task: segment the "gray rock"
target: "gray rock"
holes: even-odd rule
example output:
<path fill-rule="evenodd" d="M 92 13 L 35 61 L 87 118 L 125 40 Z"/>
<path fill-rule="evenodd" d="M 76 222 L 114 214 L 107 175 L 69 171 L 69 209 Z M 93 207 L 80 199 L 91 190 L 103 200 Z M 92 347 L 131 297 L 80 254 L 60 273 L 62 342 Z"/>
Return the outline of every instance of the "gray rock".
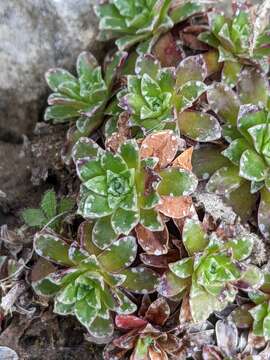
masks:
<path fill-rule="evenodd" d="M 0 2 L 0 134 L 0 139 L 5 140 L 13 135 L 30 134 L 38 120 L 42 118 L 43 112 L 45 106 L 48 89 L 44 79 L 44 73 L 48 68 L 58 66 L 72 70 L 77 56 L 82 50 L 89 49 L 100 54 L 101 44 L 96 42 L 97 28 L 97 21 L 92 9 L 94 0 L 10 0 Z"/>

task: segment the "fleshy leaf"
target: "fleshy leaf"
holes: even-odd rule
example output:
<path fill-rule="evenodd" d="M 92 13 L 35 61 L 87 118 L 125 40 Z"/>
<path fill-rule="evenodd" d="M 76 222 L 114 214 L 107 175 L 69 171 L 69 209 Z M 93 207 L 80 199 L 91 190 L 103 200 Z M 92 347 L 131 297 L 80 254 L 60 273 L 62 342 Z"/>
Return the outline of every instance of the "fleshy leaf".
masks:
<path fill-rule="evenodd" d="M 268 239 L 270 234 L 270 222 L 269 218 L 270 206 L 270 192 L 265 188 L 263 188 L 260 192 L 261 197 L 258 212 L 258 224 L 260 232 L 261 232 L 266 239 Z"/>
<path fill-rule="evenodd" d="M 202 252 L 207 246 L 209 241 L 207 235 L 201 226 L 200 222 L 192 219 L 186 219 L 183 230 L 183 235 L 182 233 L 183 241 L 184 245 L 189 255 L 191 256 L 199 252 Z"/>
<path fill-rule="evenodd" d="M 212 192 L 214 192 L 220 195 L 228 194 L 229 193 L 237 189 L 241 185 L 242 179 L 239 175 L 239 171 L 237 167 L 235 166 L 232 166 L 228 167 L 223 167 L 216 171 L 209 180 L 207 184 L 207 191 Z"/>
<path fill-rule="evenodd" d="M 97 257 L 100 263 L 107 271 L 111 272 L 115 272 L 129 266 L 135 259 L 137 252 L 137 248 L 136 239 L 131 236 L 121 238 L 115 242 L 108 248 L 102 253 Z"/>
<path fill-rule="evenodd" d="M 93 231 L 93 243 L 101 249 L 103 249 L 110 245 L 117 239 L 117 235 L 113 229 L 111 223 L 111 216 L 107 216 L 109 217 L 104 217 L 97 220 L 94 226 Z"/>
<path fill-rule="evenodd" d="M 170 271 L 168 271 L 164 273 L 164 274 L 161 278 L 157 289 L 160 294 L 166 297 L 173 297 L 181 293 L 186 290 L 186 288 L 190 285 L 190 281 L 188 278 L 184 279 L 182 279 L 177 276 Z"/>
<path fill-rule="evenodd" d="M 138 267 L 127 269 L 121 272 L 122 274 L 126 276 L 126 280 L 124 282 L 122 286 L 128 290 L 133 292 L 136 293 L 142 294 L 151 293 L 155 291 L 157 287 L 158 283 L 158 279 L 159 279 L 156 273 L 152 270 L 148 268 L 142 266 L 138 266 Z"/>
<path fill-rule="evenodd" d="M 43 231 L 35 235 L 34 242 L 34 247 L 37 254 L 47 259 L 60 264 L 65 265 L 69 265 L 71 266 L 75 264 L 70 260 L 68 255 L 69 251 L 69 247 L 60 237 L 53 233 Z"/>
<path fill-rule="evenodd" d="M 139 245 L 143 248 L 143 250 L 147 252 L 147 254 L 158 255 L 166 254 L 168 251 L 168 246 L 169 234 L 166 226 L 164 226 L 164 230 L 162 231 L 155 231 L 153 232 L 149 230 L 140 224 L 136 226 L 135 230 L 136 232 Z"/>
<path fill-rule="evenodd" d="M 170 168 L 160 171 L 159 174 L 161 177 L 161 181 L 158 186 L 157 190 L 160 195 L 171 196 L 176 196 L 189 195 L 193 193 L 196 189 L 198 182 L 195 176 L 190 172 L 183 169 L 174 168 Z"/>
<path fill-rule="evenodd" d="M 265 163 L 261 157 L 253 150 L 252 150 L 247 149 L 242 155 L 240 159 L 240 168 L 239 175 L 245 178 L 245 179 L 258 182 L 264 180 L 266 176 L 267 167 Z"/>
<path fill-rule="evenodd" d="M 183 111 L 178 116 L 178 122 L 181 133 L 186 136 L 194 140 L 201 142 L 208 142 L 219 139 L 221 136 L 221 128 L 216 118 L 209 114 L 196 111 Z"/>

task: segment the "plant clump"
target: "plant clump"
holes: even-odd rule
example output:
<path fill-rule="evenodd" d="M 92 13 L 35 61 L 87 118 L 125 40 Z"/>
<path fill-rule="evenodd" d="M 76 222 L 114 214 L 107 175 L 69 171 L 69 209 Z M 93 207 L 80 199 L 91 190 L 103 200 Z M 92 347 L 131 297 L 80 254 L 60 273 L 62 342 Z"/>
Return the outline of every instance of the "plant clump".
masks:
<path fill-rule="evenodd" d="M 101 41 L 112 40 L 109 53 L 100 65 L 90 52 L 82 52 L 77 59 L 77 77 L 64 69 L 50 69 L 45 77 L 53 93 L 49 97 L 44 119 L 55 124 L 67 122 L 69 127 L 62 154 L 70 181 L 62 185 L 59 193 L 68 195 L 58 200 L 53 190 L 46 192 L 38 209 L 28 209 L 23 212 L 23 218 L 33 239 L 35 253 L 40 257 L 31 273 L 32 286 L 38 298 L 51 300 L 56 314 L 75 316 L 84 327 L 92 343 L 105 344 L 104 359 L 161 360 L 258 359 L 268 359 L 270 334 L 269 273 L 266 266 L 270 229 L 270 146 L 269 53 L 270 43 L 268 2 L 253 6 L 245 1 L 233 1 L 233 16 L 219 13 L 209 6 L 209 1 L 106 0 L 96 5 Z M 1 270 L 5 269 L 6 255 Z"/>

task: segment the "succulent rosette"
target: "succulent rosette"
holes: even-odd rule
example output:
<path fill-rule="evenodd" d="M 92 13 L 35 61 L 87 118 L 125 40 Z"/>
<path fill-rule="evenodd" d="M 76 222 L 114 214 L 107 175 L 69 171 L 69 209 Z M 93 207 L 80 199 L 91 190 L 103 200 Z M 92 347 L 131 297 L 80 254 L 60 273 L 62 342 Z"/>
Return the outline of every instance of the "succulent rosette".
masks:
<path fill-rule="evenodd" d="M 84 218 L 96 220 L 93 232 L 93 241 L 101 248 L 107 246 L 121 234 L 128 234 L 139 223 L 152 231 L 162 230 L 164 225 L 156 207 L 161 201 L 161 196 L 177 197 L 191 194 L 196 188 L 198 179 L 189 171 L 176 167 L 168 167 L 168 162 L 155 171 L 159 161 L 156 156 L 142 157 L 137 142 L 133 140 L 127 140 L 121 145 L 116 153 L 104 150 L 91 140 L 86 138 L 81 138 L 74 148 L 73 157 L 77 167 L 77 171 L 82 183 L 78 211 Z M 177 150 L 177 138 L 171 133 L 174 143 L 173 155 Z"/>
<path fill-rule="evenodd" d="M 229 85 L 234 86 L 238 76 L 244 64 L 261 63 L 264 67 L 264 63 L 270 54 L 269 24 L 267 18 L 267 14 L 261 14 L 265 10 L 259 9 L 253 13 L 247 9 L 240 9 L 236 7 L 235 12 L 231 19 L 225 15 L 214 12 L 209 14 L 209 31 L 204 32 L 199 35 L 200 40 L 217 49 L 219 53 L 219 61 L 224 63 L 222 78 Z M 264 16 L 265 20 L 259 19 Z"/>
<path fill-rule="evenodd" d="M 211 192 L 215 192 L 220 195 L 224 195 L 243 219 L 247 218 L 250 214 L 255 205 L 256 198 L 254 193 L 260 193 L 261 197 L 258 214 L 259 227 L 264 236 L 268 237 L 270 225 L 266 215 L 269 207 L 269 189 L 268 182 L 269 162 L 268 141 L 269 143 L 268 126 L 269 119 L 268 106 L 269 87 L 267 78 L 259 71 L 254 69 L 245 69 L 240 75 L 241 77 L 238 82 L 237 93 L 220 83 L 214 84 L 207 94 L 209 103 L 211 107 L 216 113 L 220 120 L 224 122 L 223 129 L 224 138 L 229 142 L 229 146 L 218 154 L 218 148 L 212 152 L 215 159 L 209 166 L 213 169 L 205 168 L 205 174 L 212 175 L 207 185 L 207 190 Z M 200 149 L 200 154 L 196 153 L 201 162 L 208 155 L 206 149 Z M 220 154 L 221 154 L 228 160 L 219 161 Z M 241 193 L 245 203 L 241 204 Z M 221 99 L 226 93 L 226 100 Z M 205 165 L 202 164 L 202 172 Z"/>
<path fill-rule="evenodd" d="M 264 269 L 264 281 L 260 289 L 254 290 L 249 293 L 249 297 L 255 305 L 251 307 L 250 311 L 248 310 L 253 320 L 252 329 L 252 333 L 256 336 L 265 337 L 266 341 L 270 340 L 270 273 Z"/>
<path fill-rule="evenodd" d="M 233 238 L 223 242 L 214 232 L 209 237 L 203 229 L 201 223 L 197 220 L 191 219 L 187 219 L 184 224 L 182 235 L 183 243 L 188 255 L 180 260 L 169 264 L 169 270 L 165 272 L 158 288 L 159 293 L 166 297 L 172 298 L 179 301 L 187 293 L 189 297 L 189 303 L 191 315 L 194 321 L 198 322 L 206 320 L 212 312 L 223 310 L 230 302 L 234 301 L 238 287 L 248 290 L 253 286 L 255 287 L 260 285 L 262 276 L 258 269 L 254 266 L 250 265 L 244 265 L 243 261 L 249 257 L 251 253 L 253 244 L 250 238 Z"/>
<path fill-rule="evenodd" d="M 127 75 L 127 89 L 125 89 L 118 94 L 119 102 L 119 106 L 130 114 L 129 125 L 134 128 L 134 132 L 137 137 L 143 137 L 143 135 L 166 129 L 170 129 L 179 131 L 184 135 L 189 137 L 195 140 L 204 142 L 215 140 L 221 136 L 219 123 L 214 117 L 207 113 L 201 113 L 203 112 L 190 109 L 193 105 L 208 88 L 204 81 L 208 75 L 206 63 L 204 59 L 201 55 L 188 57 L 181 62 L 177 68 L 162 68 L 158 60 L 149 54 L 138 57 L 135 68 L 135 75 Z"/>
<path fill-rule="evenodd" d="M 70 129 L 67 136 L 68 142 L 72 145 L 77 141 L 80 136 L 87 136 L 102 124 L 104 109 L 111 95 L 111 88 L 119 67 L 121 66 L 127 54 L 123 52 L 118 52 L 111 58 L 107 62 L 104 73 L 93 55 L 89 52 L 82 52 L 78 57 L 76 66 L 78 78 L 62 68 L 55 68 L 48 70 L 45 76 L 48 85 L 53 92 L 48 99 L 48 105 L 44 117 L 46 121 L 52 120 L 55 123 L 72 122 L 76 121 L 76 127 Z"/>
<path fill-rule="evenodd" d="M 137 251 L 136 239 L 131 236 L 121 238 L 110 247 L 100 252 L 93 244 L 91 237 L 93 224 L 85 222 L 80 227 L 78 242 L 69 243 L 58 235 L 50 231 L 43 231 L 35 234 L 34 245 L 35 251 L 44 258 L 63 267 L 33 282 L 34 290 L 42 296 L 54 296 L 54 312 L 63 315 L 75 315 L 80 322 L 86 327 L 92 336 L 100 341 L 111 336 L 114 328 L 111 316 L 112 311 L 121 314 L 130 314 L 136 310 L 136 306 L 124 292 L 123 288 L 139 293 L 154 291 L 157 284 L 157 277 L 153 271 L 144 267 L 126 269 L 135 259 Z"/>
<path fill-rule="evenodd" d="M 185 4 L 178 4 L 172 8 L 169 13 L 172 2 L 171 0 L 162 1 L 156 0 L 109 0 L 102 4 L 95 6 L 95 11 L 100 20 L 99 24 L 100 34 L 99 39 L 105 41 L 112 39 L 117 39 L 116 44 L 120 50 L 126 49 L 140 42 L 137 52 L 148 52 L 153 44 L 160 34 L 165 32 L 174 26 L 174 24 L 182 21 L 201 10 L 201 6 L 194 1 L 190 1 Z"/>

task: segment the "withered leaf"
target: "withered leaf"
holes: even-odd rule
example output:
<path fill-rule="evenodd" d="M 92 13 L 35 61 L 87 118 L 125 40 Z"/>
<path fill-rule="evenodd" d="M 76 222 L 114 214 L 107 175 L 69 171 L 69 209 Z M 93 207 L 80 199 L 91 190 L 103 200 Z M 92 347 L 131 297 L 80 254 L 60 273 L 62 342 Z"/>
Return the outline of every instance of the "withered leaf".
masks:
<path fill-rule="evenodd" d="M 193 147 L 190 147 L 179 155 L 173 162 L 172 166 L 177 167 L 179 167 L 187 170 L 192 171 L 192 161 Z"/>
<path fill-rule="evenodd" d="M 163 231 L 157 231 L 153 232 L 149 230 L 140 224 L 138 225 L 137 225 L 135 229 L 137 236 L 138 241 L 140 245 L 147 254 L 154 255 L 162 255 L 167 253 L 168 251 L 168 247 L 169 235 L 167 227 L 165 225 Z"/>
<path fill-rule="evenodd" d="M 166 196 L 162 196 L 161 199 L 161 203 L 156 206 L 156 209 L 165 215 L 176 219 L 179 219 L 190 215 L 190 212 L 192 204 L 192 198 L 189 196 L 182 196 L 176 197 Z"/>

